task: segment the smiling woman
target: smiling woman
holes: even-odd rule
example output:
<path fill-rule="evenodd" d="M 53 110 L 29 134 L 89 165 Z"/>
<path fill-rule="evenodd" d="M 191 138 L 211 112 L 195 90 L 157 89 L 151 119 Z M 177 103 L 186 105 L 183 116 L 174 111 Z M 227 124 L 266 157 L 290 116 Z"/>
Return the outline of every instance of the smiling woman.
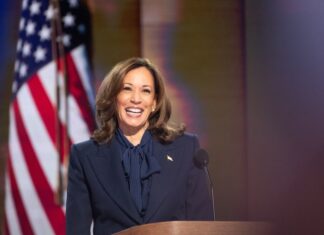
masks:
<path fill-rule="evenodd" d="M 171 104 L 166 94 L 164 81 L 159 71 L 149 60 L 142 58 L 132 58 L 121 62 L 116 65 L 105 78 L 99 88 L 96 99 L 96 116 L 98 128 L 94 133 L 93 138 L 100 143 L 106 143 L 110 141 L 114 134 L 117 127 L 121 128 L 124 132 L 128 126 L 128 133 L 123 133 L 130 135 L 129 131 L 136 132 L 141 130 L 143 135 L 143 130 L 147 129 L 154 133 L 155 137 L 160 141 L 166 143 L 172 141 L 178 136 L 182 135 L 184 131 L 184 125 L 177 126 L 168 124 L 171 114 Z M 140 121 L 144 122 L 139 130 L 136 128 L 130 128 L 131 125 L 125 125 L 123 117 L 131 117 L 131 110 L 133 111 L 132 116 L 138 110 L 128 109 L 132 107 L 140 108 L 144 111 L 138 118 L 126 119 L 129 121 Z M 153 102 L 150 106 L 153 107 L 143 109 L 148 103 Z M 121 106 L 124 106 L 123 113 Z M 126 113 L 127 104 L 129 106 Z M 128 101 L 123 99 L 129 99 Z M 123 102 L 129 102 L 126 104 Z"/>
<path fill-rule="evenodd" d="M 154 80 L 152 74 L 144 67 L 140 67 L 129 71 L 123 80 L 123 88 L 119 93 L 117 97 L 117 114 L 118 124 L 123 133 L 130 142 L 134 145 L 138 145 L 144 133 L 148 126 L 149 115 L 155 111 L 156 103 L 155 93 L 154 86 Z"/>
<path fill-rule="evenodd" d="M 99 88 L 96 99 L 96 115 L 98 126 L 91 140 L 74 145 L 71 150 L 69 172 L 66 214 L 67 224 L 67 235 L 81 234 L 90 234 L 91 221 L 93 221 L 93 234 L 111 234 L 136 225 L 163 221 L 186 220 L 213 220 L 212 204 L 203 170 L 196 167 L 193 162 L 194 155 L 199 148 L 197 136 L 184 132 L 184 126 L 174 127 L 168 123 L 171 113 L 171 107 L 170 102 L 165 93 L 163 78 L 159 72 L 149 60 L 142 58 L 131 58 L 116 65 L 106 77 Z"/>

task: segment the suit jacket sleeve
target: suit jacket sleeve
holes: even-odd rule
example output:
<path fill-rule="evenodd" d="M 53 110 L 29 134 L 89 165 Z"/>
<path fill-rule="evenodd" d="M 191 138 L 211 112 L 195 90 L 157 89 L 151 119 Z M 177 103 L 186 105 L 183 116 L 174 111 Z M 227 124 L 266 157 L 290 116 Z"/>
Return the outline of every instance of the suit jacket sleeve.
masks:
<path fill-rule="evenodd" d="M 92 212 L 90 199 L 89 192 L 85 178 L 81 162 L 82 158 L 81 154 L 74 145 L 71 150 L 68 177 L 67 199 L 66 212 L 66 235 L 89 235 L 92 219 Z"/>
<path fill-rule="evenodd" d="M 213 215 L 212 202 L 208 187 L 209 187 L 204 170 L 197 168 L 194 164 L 192 159 L 188 180 L 187 192 L 186 207 L 187 220 L 213 220 Z M 199 147 L 199 143 L 197 138 L 195 135 L 194 140 L 194 154 Z"/>

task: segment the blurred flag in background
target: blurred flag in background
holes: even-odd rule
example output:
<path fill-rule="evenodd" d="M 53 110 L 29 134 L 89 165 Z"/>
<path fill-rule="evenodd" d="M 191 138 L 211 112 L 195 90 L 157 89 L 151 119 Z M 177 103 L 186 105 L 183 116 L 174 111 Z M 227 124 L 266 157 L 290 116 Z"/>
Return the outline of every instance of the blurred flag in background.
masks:
<path fill-rule="evenodd" d="M 12 98 L 10 107 L 9 154 L 5 179 L 5 219 L 4 234 L 8 235 L 33 234 L 45 235 L 58 234 L 65 234 L 64 190 L 70 144 L 88 139 L 94 127 L 93 111 L 94 103 L 91 68 L 88 60 L 90 41 L 90 15 L 85 3 L 79 0 L 23 0 L 19 30 L 15 68 L 15 76 L 12 87 Z"/>

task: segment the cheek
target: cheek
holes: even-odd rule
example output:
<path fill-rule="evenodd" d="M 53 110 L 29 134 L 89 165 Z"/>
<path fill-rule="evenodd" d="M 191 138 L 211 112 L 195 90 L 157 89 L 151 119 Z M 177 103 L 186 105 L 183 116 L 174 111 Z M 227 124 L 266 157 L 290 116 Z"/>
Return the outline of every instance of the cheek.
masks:
<path fill-rule="evenodd" d="M 117 111 L 117 113 L 121 113 L 121 110 L 122 112 L 124 102 L 120 99 L 117 99 L 115 105 L 115 107 Z"/>
<path fill-rule="evenodd" d="M 125 104 L 126 102 L 127 97 L 125 95 L 121 94 L 119 94 L 116 98 L 116 102 L 117 106 L 121 106 Z"/>

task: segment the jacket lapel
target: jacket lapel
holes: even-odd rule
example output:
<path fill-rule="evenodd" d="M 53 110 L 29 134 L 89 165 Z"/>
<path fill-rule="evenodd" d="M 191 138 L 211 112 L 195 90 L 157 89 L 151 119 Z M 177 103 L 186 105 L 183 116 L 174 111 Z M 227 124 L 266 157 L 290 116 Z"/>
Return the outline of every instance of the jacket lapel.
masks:
<path fill-rule="evenodd" d="M 142 221 L 129 192 L 127 183 L 125 179 L 124 172 L 122 168 L 121 159 L 121 152 L 117 142 L 115 138 L 113 138 L 111 143 L 103 145 L 98 148 L 98 153 L 95 157 L 91 158 L 91 162 L 95 173 L 100 183 L 106 192 L 112 199 L 121 209 L 123 212 L 132 218 L 138 223 Z"/>
<path fill-rule="evenodd" d="M 161 167 L 161 173 L 153 174 L 152 179 L 152 183 L 149 202 L 146 214 L 144 218 L 144 223 L 147 223 L 150 219 L 155 213 L 162 204 L 172 186 L 173 179 L 175 179 L 179 167 L 179 163 L 173 155 L 176 152 L 172 150 L 176 147 L 172 144 L 168 145 L 163 145 L 156 141 L 154 141 L 153 149 L 154 157 L 156 157 Z"/>

